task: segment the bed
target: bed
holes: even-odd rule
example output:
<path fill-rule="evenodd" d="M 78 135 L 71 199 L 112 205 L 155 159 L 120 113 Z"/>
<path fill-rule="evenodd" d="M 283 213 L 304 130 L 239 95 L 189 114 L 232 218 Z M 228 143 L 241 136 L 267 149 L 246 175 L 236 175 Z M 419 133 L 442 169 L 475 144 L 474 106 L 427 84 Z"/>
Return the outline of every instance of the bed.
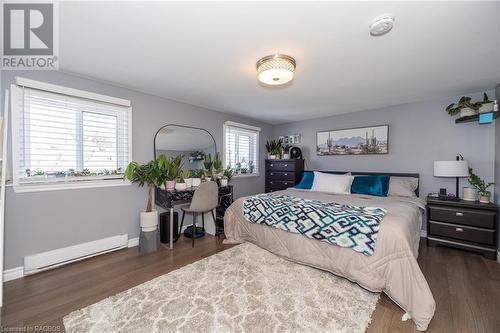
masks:
<path fill-rule="evenodd" d="M 310 200 L 358 206 L 367 206 L 384 208 L 388 211 L 381 221 L 375 248 L 373 255 L 368 256 L 348 248 L 337 246 L 283 230 L 248 222 L 243 213 L 243 205 L 245 198 L 239 198 L 227 209 L 224 219 L 224 225 L 226 237 L 225 243 L 234 244 L 245 242 L 250 242 L 275 254 L 295 262 L 318 268 L 346 278 L 368 290 L 375 292 L 383 292 L 405 311 L 408 317 L 414 321 L 418 330 L 425 331 L 434 314 L 435 302 L 429 287 L 417 263 L 423 212 L 425 207 L 425 202 L 417 197 L 379 197 L 353 194 L 343 195 L 289 188 L 285 190 L 271 193 L 274 195 L 285 195 Z M 414 174 L 388 174 L 400 177 L 416 175 Z"/>

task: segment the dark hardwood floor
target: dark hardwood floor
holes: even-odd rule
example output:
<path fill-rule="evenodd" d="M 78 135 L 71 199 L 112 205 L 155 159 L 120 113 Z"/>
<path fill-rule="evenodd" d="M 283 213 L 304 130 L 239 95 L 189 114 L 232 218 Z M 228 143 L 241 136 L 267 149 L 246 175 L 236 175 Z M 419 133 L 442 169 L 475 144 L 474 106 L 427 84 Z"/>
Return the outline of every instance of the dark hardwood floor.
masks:
<path fill-rule="evenodd" d="M 190 240 L 181 238 L 173 251 L 163 248 L 157 252 L 145 255 L 138 254 L 137 248 L 126 249 L 92 258 L 49 271 L 5 283 L 4 288 L 4 304 L 1 315 L 2 331 L 8 328 L 42 326 L 38 331 L 63 331 L 62 318 L 71 312 L 178 268 L 228 248 L 213 237 L 208 236 L 197 241 L 193 250 Z M 500 332 L 500 265 L 475 254 L 442 247 L 427 247 L 422 241 L 419 259 L 420 266 L 433 292 L 437 305 L 436 314 L 427 332 L 492 332 Z M 404 313 L 387 297 L 383 294 L 373 315 L 372 323 L 366 332 L 417 332 L 412 321 L 402 322 L 401 317 Z"/>

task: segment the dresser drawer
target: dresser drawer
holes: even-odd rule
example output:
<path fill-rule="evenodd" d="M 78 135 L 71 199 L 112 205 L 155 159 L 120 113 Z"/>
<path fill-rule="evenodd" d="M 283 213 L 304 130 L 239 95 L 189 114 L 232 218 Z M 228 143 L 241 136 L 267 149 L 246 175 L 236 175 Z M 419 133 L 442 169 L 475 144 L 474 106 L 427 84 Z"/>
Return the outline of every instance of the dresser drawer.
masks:
<path fill-rule="evenodd" d="M 276 160 L 278 161 L 266 161 L 266 170 L 271 171 L 295 171 L 295 162 L 286 161 L 282 161 Z"/>
<path fill-rule="evenodd" d="M 270 179 L 268 180 L 276 180 L 291 181 L 295 181 L 295 172 L 291 172 L 273 171 L 269 171 L 266 173 L 266 177 Z"/>
<path fill-rule="evenodd" d="M 275 190 L 282 190 L 286 189 L 295 185 L 295 182 L 293 181 L 285 181 L 269 180 L 270 179 L 266 180 L 266 188 L 267 188 Z"/>
<path fill-rule="evenodd" d="M 473 227 L 468 227 L 460 225 L 456 225 L 447 223 L 436 222 L 430 221 L 429 223 L 430 231 L 429 229 L 431 235 L 436 235 L 441 236 L 473 242 L 491 245 L 495 245 L 495 230 L 491 230 Z"/>
<path fill-rule="evenodd" d="M 495 228 L 496 218 L 496 212 L 474 210 L 474 209 L 461 208 L 445 207 L 430 207 L 429 212 L 429 219 L 433 221 L 444 222 L 448 222 L 467 225 L 478 227 L 491 228 Z"/>

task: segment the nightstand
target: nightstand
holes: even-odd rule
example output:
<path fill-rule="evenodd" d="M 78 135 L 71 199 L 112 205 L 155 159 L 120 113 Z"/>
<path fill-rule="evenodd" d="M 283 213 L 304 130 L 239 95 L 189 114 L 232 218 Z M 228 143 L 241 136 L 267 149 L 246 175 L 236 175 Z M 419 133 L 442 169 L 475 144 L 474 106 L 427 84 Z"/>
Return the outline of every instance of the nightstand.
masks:
<path fill-rule="evenodd" d="M 494 204 L 485 204 L 477 202 L 463 201 L 444 201 L 432 198 L 427 198 L 427 245 L 433 245 L 438 244 L 472 251 L 481 253 L 487 258 L 495 260 L 497 251 L 497 216 L 498 206 Z"/>

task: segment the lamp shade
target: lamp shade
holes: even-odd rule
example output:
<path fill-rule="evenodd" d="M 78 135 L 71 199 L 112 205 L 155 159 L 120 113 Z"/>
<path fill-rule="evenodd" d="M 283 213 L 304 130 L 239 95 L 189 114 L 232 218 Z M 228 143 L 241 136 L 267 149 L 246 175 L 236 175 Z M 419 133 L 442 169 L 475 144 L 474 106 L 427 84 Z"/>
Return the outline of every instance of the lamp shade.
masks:
<path fill-rule="evenodd" d="M 463 160 L 456 161 L 434 161 L 434 177 L 467 177 L 469 174 L 467 161 Z"/>

